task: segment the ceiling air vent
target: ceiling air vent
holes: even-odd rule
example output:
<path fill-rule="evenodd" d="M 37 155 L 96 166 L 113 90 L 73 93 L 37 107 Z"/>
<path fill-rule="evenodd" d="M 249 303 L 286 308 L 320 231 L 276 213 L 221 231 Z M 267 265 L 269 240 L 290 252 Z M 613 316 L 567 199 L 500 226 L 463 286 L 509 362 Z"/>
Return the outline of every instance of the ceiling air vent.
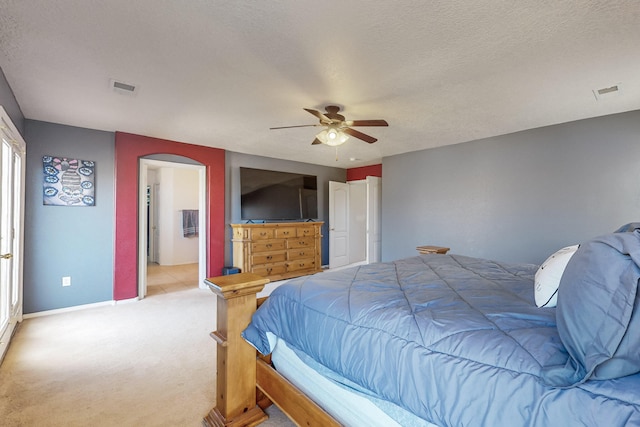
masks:
<path fill-rule="evenodd" d="M 606 98 L 614 97 L 619 95 L 621 90 L 621 85 L 619 82 L 618 84 L 608 87 L 593 90 L 593 93 L 596 99 L 597 100 L 608 99 Z"/>
<path fill-rule="evenodd" d="M 136 94 L 137 88 L 135 85 L 126 83 L 114 79 L 110 79 L 110 86 L 113 91 L 117 93 L 131 96 Z"/>

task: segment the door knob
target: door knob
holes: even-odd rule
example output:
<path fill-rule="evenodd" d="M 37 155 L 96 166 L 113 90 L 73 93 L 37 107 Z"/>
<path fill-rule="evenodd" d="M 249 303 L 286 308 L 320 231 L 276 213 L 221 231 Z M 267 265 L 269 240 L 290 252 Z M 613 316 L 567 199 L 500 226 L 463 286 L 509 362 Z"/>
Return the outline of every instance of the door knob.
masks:
<path fill-rule="evenodd" d="M 10 253 L 8 253 L 0 255 L 0 258 L 3 259 L 10 259 L 14 256 Z"/>

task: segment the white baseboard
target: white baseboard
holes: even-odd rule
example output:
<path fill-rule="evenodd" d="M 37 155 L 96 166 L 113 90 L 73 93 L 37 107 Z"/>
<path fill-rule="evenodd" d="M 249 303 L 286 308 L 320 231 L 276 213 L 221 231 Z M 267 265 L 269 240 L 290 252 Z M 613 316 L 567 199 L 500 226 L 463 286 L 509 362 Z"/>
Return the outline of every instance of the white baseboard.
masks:
<path fill-rule="evenodd" d="M 137 297 L 129 299 L 116 301 L 114 300 L 95 303 L 87 304 L 63 308 L 31 313 L 23 315 L 23 319 L 33 318 L 76 311 L 93 308 L 127 303 L 139 301 Z"/>
<path fill-rule="evenodd" d="M 122 300 L 112 301 L 110 302 L 114 305 L 123 304 L 133 303 L 131 302 L 137 302 L 141 300 L 137 297 L 133 297 L 135 298 L 126 299 Z"/>

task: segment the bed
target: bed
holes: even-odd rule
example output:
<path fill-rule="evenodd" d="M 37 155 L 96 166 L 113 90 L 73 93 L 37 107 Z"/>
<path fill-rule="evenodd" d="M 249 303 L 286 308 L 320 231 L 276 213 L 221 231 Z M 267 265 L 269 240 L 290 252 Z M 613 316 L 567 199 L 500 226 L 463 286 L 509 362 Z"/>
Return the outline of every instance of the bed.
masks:
<path fill-rule="evenodd" d="M 541 267 L 528 264 L 509 264 L 457 255 L 423 255 L 386 263 L 372 264 L 295 279 L 277 288 L 255 314 L 241 335 L 263 355 L 272 354 L 274 368 L 316 401 L 341 425 L 378 425 L 453 426 L 619 426 L 640 425 L 640 296 L 637 292 L 640 275 L 640 229 L 634 228 L 599 237 L 578 246 L 563 267 L 557 287 L 557 307 L 537 307 L 533 287 Z M 361 414 L 335 409 L 332 401 L 370 415 L 374 421 L 359 422 Z M 309 383 L 306 379 L 319 377 L 322 383 Z M 329 397 L 314 396 L 314 391 L 324 391 Z"/>

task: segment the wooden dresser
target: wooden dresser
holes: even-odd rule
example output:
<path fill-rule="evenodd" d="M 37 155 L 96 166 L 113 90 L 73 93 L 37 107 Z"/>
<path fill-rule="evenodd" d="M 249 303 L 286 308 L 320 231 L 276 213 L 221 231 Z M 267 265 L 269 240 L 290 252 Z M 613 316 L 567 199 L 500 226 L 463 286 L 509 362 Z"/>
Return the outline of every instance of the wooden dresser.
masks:
<path fill-rule="evenodd" d="M 311 274 L 321 271 L 321 227 L 324 222 L 289 222 L 285 223 L 232 224 L 233 266 L 240 268 L 242 273 L 253 273 L 274 280 L 278 280 Z"/>

